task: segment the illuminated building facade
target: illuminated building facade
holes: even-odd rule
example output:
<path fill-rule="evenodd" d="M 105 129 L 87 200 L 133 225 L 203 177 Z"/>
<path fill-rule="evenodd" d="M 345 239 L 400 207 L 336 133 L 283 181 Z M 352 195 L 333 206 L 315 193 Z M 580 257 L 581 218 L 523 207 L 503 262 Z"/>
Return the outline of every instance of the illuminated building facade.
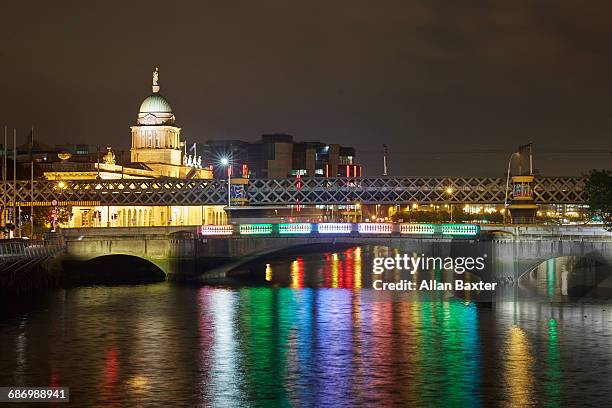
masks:
<path fill-rule="evenodd" d="M 116 156 L 110 145 L 102 158 L 95 161 L 85 162 L 73 159 L 73 154 L 69 152 L 58 153 L 59 162 L 50 163 L 43 167 L 43 176 L 50 180 L 57 180 L 60 187 L 63 180 L 129 180 L 166 178 L 183 179 L 213 179 L 212 170 L 203 166 L 201 157 L 188 155 L 182 148 L 183 144 L 180 139 L 180 128 L 175 125 L 176 119 L 169 102 L 159 93 L 158 72 L 157 67 L 153 74 L 152 94 L 145 98 L 140 107 L 135 125 L 131 127 L 131 136 L 130 163 L 118 164 Z M 227 217 L 223 206 L 73 206 L 69 222 L 63 227 L 119 227 L 223 224 L 227 223 Z"/>

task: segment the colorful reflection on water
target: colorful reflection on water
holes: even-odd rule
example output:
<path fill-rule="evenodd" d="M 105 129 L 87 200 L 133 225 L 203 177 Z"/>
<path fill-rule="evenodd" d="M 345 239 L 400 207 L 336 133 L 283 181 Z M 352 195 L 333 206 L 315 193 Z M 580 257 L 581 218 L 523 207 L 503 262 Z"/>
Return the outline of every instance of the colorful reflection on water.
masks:
<path fill-rule="evenodd" d="M 319 254 L 293 255 L 278 256 L 242 266 L 233 276 L 243 277 L 243 283 L 266 283 L 273 287 L 286 287 L 294 289 L 315 288 L 350 289 L 372 288 L 375 281 L 389 283 L 410 281 L 418 286 L 423 280 L 452 283 L 456 279 L 476 282 L 482 280 L 480 277 L 466 273 L 459 275 L 450 270 L 441 269 L 421 270 L 414 274 L 405 270 L 391 269 L 379 274 L 373 273 L 372 262 L 375 257 L 393 257 L 400 254 L 399 250 L 385 247 L 355 247 L 338 251 Z M 370 295 L 380 299 L 385 297 L 426 300 L 440 300 L 454 297 L 466 300 L 490 300 L 492 292 L 477 293 L 468 291 L 425 291 L 376 291 Z M 413 253 L 409 256 L 418 256 L 421 254 Z"/>
<path fill-rule="evenodd" d="M 569 303 L 562 304 L 527 300 L 485 306 L 437 295 L 424 301 L 400 297 L 379 297 L 368 286 L 372 279 L 368 262 L 377 249 L 368 250 L 357 248 L 337 253 L 300 255 L 261 266 L 264 285 L 238 288 L 176 286 L 169 284 L 127 287 L 92 287 L 60 291 L 45 299 L 42 305 L 0 321 L 0 383 L 14 385 L 70 385 L 74 405 L 83 406 L 167 405 L 172 406 L 436 406 L 444 407 L 515 406 L 569 406 L 584 403 L 605 407 L 612 396 L 609 368 L 612 363 L 612 307 L 603 304 Z M 432 277 L 441 276 L 442 271 L 430 271 Z M 549 292 L 545 281 L 544 294 Z"/>

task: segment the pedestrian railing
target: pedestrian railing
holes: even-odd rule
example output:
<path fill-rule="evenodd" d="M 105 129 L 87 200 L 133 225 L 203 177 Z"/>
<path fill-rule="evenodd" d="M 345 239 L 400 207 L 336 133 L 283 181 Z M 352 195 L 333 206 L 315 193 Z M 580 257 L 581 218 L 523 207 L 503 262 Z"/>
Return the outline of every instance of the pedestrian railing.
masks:
<path fill-rule="evenodd" d="M 64 245 L 60 242 L 56 241 L 36 240 L 14 239 L 6 239 L 4 240 L 0 240 L 0 261 L 16 258 L 28 258 L 32 259 L 37 258 L 42 258 L 56 255 L 64 250 Z"/>

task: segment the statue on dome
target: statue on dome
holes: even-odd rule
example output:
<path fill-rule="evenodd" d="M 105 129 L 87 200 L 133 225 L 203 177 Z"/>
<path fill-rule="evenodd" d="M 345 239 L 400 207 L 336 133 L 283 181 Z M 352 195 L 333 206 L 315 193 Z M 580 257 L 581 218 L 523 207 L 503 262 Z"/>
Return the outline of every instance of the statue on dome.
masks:
<path fill-rule="evenodd" d="M 191 155 L 188 156 L 187 165 L 188 167 L 192 167 L 193 163 L 193 160 Z"/>
<path fill-rule="evenodd" d="M 155 93 L 159 92 L 160 86 L 158 85 L 159 73 L 157 66 L 153 72 L 152 89 L 154 94 Z"/>
<path fill-rule="evenodd" d="M 188 157 L 187 155 L 183 155 L 183 165 L 186 166 L 187 166 Z"/>
<path fill-rule="evenodd" d="M 202 160 L 201 156 L 198 156 L 198 158 L 196 162 L 196 167 L 198 168 L 202 168 Z"/>

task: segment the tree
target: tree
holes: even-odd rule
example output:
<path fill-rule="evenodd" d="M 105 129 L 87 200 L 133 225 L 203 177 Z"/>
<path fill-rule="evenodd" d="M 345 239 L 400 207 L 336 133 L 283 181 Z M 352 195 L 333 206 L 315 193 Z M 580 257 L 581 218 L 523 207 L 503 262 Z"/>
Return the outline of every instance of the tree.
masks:
<path fill-rule="evenodd" d="M 586 184 L 585 189 L 587 196 L 587 202 L 593 215 L 601 217 L 603 221 L 605 230 L 612 231 L 612 172 L 608 170 L 594 170 L 589 173 L 589 178 Z"/>

